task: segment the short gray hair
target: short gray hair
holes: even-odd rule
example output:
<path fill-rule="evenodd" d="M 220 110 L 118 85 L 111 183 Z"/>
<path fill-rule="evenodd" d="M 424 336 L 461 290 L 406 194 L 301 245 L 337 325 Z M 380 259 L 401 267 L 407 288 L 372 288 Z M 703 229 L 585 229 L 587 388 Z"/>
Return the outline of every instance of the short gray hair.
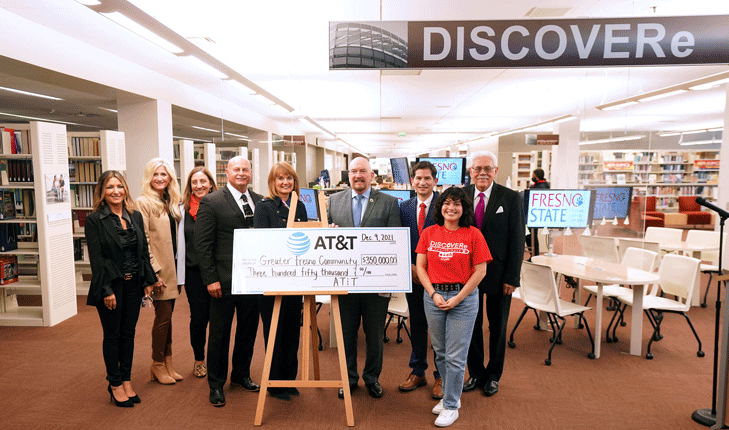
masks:
<path fill-rule="evenodd" d="M 488 157 L 492 159 L 494 167 L 498 167 L 498 160 L 496 155 L 490 151 L 486 150 L 477 151 L 472 153 L 468 158 L 467 164 L 469 168 L 472 167 L 473 161 L 477 158 L 484 157 Z"/>

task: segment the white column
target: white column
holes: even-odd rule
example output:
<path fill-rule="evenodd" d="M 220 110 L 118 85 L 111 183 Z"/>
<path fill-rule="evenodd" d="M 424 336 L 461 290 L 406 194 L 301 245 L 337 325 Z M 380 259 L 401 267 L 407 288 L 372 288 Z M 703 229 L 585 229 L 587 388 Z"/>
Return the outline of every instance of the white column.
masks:
<path fill-rule="evenodd" d="M 559 144 L 552 147 L 553 149 L 552 165 L 551 169 L 552 173 L 552 177 L 551 188 L 568 189 L 576 189 L 578 185 L 579 138 L 580 128 L 580 119 L 576 119 L 554 125 L 554 133 L 559 135 Z"/>
<path fill-rule="evenodd" d="M 173 148 L 171 103 L 159 100 L 134 100 L 118 99 L 117 103 L 119 131 L 125 132 L 127 167 L 127 181 L 130 188 L 131 197 L 135 198 L 141 194 L 141 182 L 143 178 L 144 168 L 149 160 L 156 157 L 161 157 L 173 162 Z"/>
<path fill-rule="evenodd" d="M 258 155 L 255 160 L 250 160 L 253 168 L 253 173 L 252 186 L 254 191 L 265 196 L 268 192 L 267 182 L 269 171 L 273 164 L 272 133 L 268 131 L 266 139 L 254 139 L 248 143 L 248 148 L 255 152 L 258 148 Z M 261 140 L 266 140 L 262 142 Z"/>

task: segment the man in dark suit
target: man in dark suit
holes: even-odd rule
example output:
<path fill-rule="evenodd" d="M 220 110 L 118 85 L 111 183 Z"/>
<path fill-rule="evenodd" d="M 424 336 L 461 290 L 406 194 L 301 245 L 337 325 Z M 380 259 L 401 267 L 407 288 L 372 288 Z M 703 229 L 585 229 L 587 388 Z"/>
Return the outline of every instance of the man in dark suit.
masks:
<path fill-rule="evenodd" d="M 390 296 L 368 293 L 354 293 L 341 296 L 339 300 L 350 388 L 353 391 L 357 386 L 359 375 L 357 371 L 357 342 L 360 320 L 365 334 L 366 348 L 366 358 L 362 376 L 371 397 L 380 398 L 384 393 L 378 379 L 382 369 L 383 353 L 383 332 Z M 367 159 L 359 157 L 352 160 L 348 173 L 351 189 L 339 192 L 330 196 L 327 210 L 329 221 L 333 227 L 401 227 L 397 198 L 372 190 L 371 185 L 374 179 L 374 174 Z M 339 397 L 344 398 L 343 390 L 339 389 Z"/>
<path fill-rule="evenodd" d="M 498 391 L 499 381 L 503 371 L 505 355 L 506 331 L 511 301 L 511 295 L 520 284 L 520 272 L 524 254 L 525 238 L 524 216 L 521 199 L 518 193 L 493 182 L 498 170 L 496 154 L 486 151 L 472 154 L 470 167 L 471 183 L 466 189 L 466 194 L 473 197 L 473 204 L 477 226 L 483 234 L 494 261 L 488 264 L 486 275 L 479 285 L 479 298 L 480 303 L 468 355 L 469 378 L 464 385 L 463 391 L 470 391 L 481 387 L 486 396 L 494 396 Z M 486 293 L 486 312 L 489 325 L 489 364 L 484 368 L 483 315 L 483 297 Z"/>
<path fill-rule="evenodd" d="M 424 289 L 418 277 L 415 267 L 416 255 L 415 250 L 419 241 L 421 231 L 435 223 L 432 215 L 434 204 L 438 197 L 434 190 L 437 183 L 437 170 L 433 164 L 427 161 L 420 161 L 413 166 L 411 176 L 411 182 L 417 196 L 403 202 L 400 206 L 400 214 L 402 225 L 410 229 L 412 292 L 406 294 L 408 306 L 412 349 L 409 366 L 412 370 L 405 381 L 399 385 L 398 389 L 405 392 L 414 390 L 419 387 L 427 384 L 425 372 L 428 367 L 427 359 L 428 351 L 428 327 L 424 307 Z M 434 385 L 431 391 L 431 398 L 438 400 L 442 398 L 442 379 L 437 369 L 434 372 Z"/>
<path fill-rule="evenodd" d="M 252 174 L 249 161 L 238 155 L 229 161 L 226 169 L 227 185 L 206 196 L 201 200 L 195 225 L 195 239 L 202 279 L 211 297 L 208 349 L 208 379 L 210 390 L 210 402 L 215 406 L 225 406 L 223 388 L 227 379 L 229 350 L 232 321 L 235 313 L 237 318 L 237 325 L 232 364 L 231 385 L 237 385 L 249 391 L 257 391 L 261 388 L 250 379 L 250 367 L 259 320 L 257 297 L 249 295 L 231 295 L 234 229 L 252 228 L 255 205 L 263 197 L 248 189 Z"/>

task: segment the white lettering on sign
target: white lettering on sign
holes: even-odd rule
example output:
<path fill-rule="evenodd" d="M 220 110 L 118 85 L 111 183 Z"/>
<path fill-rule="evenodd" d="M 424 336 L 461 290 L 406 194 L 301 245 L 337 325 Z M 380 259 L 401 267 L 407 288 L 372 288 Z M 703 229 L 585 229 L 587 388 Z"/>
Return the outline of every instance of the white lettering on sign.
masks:
<path fill-rule="evenodd" d="M 612 23 L 608 24 L 593 24 L 588 27 L 577 24 L 566 25 L 546 24 L 538 28 L 534 35 L 523 25 L 511 25 L 498 35 L 492 27 L 484 25 L 475 26 L 468 31 L 469 27 L 459 26 L 455 28 L 455 34 L 443 27 L 431 26 L 423 27 L 423 61 L 441 61 L 454 54 L 456 61 L 487 61 L 493 59 L 499 51 L 507 60 L 516 61 L 525 59 L 533 48 L 537 58 L 552 61 L 574 54 L 575 48 L 580 59 L 590 59 L 590 54 L 600 56 L 600 53 L 593 53 L 593 48 L 601 35 L 603 42 L 602 59 L 644 58 L 647 52 L 652 52 L 658 58 L 667 58 L 666 43 L 670 37 L 670 53 L 673 57 L 685 58 L 693 52 L 695 45 L 695 37 L 690 31 L 679 31 L 672 35 L 668 35 L 665 26 L 659 23 Z M 573 43 L 574 48 L 567 49 Z M 589 34 L 582 33 L 589 29 Z"/>

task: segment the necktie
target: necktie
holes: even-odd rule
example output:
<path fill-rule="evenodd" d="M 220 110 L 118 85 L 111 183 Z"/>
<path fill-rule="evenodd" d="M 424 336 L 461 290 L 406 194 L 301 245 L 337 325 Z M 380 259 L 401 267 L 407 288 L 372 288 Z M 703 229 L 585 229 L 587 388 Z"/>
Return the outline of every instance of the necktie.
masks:
<path fill-rule="evenodd" d="M 253 212 L 250 206 L 246 195 L 242 193 L 241 197 L 243 204 L 242 206 L 244 214 L 246 218 L 254 216 Z"/>
<path fill-rule="evenodd" d="M 359 227 L 361 223 L 362 207 L 362 201 L 363 195 L 358 195 L 354 198 L 356 199 L 353 211 L 353 222 L 355 227 Z"/>
<path fill-rule="evenodd" d="M 482 191 L 479 195 L 479 201 L 476 206 L 475 211 L 476 227 L 480 229 L 482 224 L 483 219 L 485 210 L 485 197 Z"/>
<path fill-rule="evenodd" d="M 422 231 L 424 227 L 426 211 L 426 207 L 425 203 L 421 203 L 420 205 L 420 209 L 418 219 L 418 230 L 419 234 L 423 232 Z"/>

